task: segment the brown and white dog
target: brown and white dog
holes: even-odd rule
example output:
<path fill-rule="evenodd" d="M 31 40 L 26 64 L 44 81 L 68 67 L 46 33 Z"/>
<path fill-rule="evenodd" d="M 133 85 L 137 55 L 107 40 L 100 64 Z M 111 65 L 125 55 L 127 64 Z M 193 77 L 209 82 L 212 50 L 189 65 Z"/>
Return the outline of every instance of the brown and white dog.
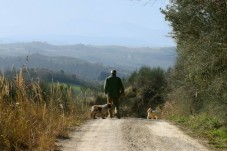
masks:
<path fill-rule="evenodd" d="M 97 113 L 101 114 L 101 116 L 104 120 L 105 118 L 108 114 L 108 109 L 110 109 L 112 105 L 111 103 L 107 103 L 109 104 L 99 105 L 93 105 L 91 108 L 91 112 L 90 117 L 94 119 L 96 119 L 96 114 L 99 114 Z"/>
<path fill-rule="evenodd" d="M 159 114 L 157 110 L 152 110 L 150 107 L 147 111 L 147 119 L 158 119 L 159 118 Z"/>

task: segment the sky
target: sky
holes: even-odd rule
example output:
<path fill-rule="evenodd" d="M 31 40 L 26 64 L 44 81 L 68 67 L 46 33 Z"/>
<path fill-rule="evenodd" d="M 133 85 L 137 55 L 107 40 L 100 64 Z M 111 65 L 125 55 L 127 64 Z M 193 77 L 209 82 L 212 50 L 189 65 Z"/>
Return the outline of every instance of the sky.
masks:
<path fill-rule="evenodd" d="M 164 15 L 160 13 L 160 8 L 165 8 L 165 6 L 168 2 L 168 0 L 0 0 L 0 43 L 13 42 L 19 42 L 42 41 L 55 44 L 77 44 L 79 43 L 89 45 L 116 45 L 138 47 L 159 47 L 174 46 L 176 45 L 173 39 L 169 38 L 168 35 L 172 30 L 168 22 L 165 22 Z M 148 4 L 147 1 L 151 1 Z"/>

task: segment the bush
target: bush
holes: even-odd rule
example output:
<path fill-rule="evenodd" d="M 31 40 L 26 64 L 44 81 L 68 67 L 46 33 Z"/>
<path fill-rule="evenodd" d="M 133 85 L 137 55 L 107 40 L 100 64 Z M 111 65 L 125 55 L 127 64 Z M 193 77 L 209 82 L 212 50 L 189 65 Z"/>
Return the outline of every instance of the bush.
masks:
<path fill-rule="evenodd" d="M 156 107 L 162 105 L 164 102 L 164 93 L 166 85 L 165 71 L 163 69 L 159 68 L 152 68 L 144 66 L 143 68 L 142 66 L 138 72 L 137 71 L 133 72 L 129 78 L 128 79 L 128 83 L 129 87 L 130 88 L 126 89 L 125 95 L 126 93 L 126 97 L 124 98 L 125 104 L 129 104 L 131 109 L 130 110 L 137 114 L 136 115 L 136 116 L 141 117 L 146 117 L 146 112 L 149 107 L 153 108 L 151 109 L 156 109 Z"/>

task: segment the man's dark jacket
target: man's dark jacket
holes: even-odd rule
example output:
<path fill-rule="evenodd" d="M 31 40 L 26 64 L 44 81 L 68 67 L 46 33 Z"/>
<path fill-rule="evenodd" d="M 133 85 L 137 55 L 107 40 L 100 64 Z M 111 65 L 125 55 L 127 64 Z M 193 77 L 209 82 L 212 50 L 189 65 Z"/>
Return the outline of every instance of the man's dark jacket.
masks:
<path fill-rule="evenodd" d="M 115 75 L 111 74 L 113 75 L 111 75 L 108 77 L 106 79 L 104 83 L 104 88 L 105 94 L 109 95 L 108 96 L 108 97 L 115 98 L 120 97 L 120 95 L 124 93 L 124 87 L 120 78 Z"/>

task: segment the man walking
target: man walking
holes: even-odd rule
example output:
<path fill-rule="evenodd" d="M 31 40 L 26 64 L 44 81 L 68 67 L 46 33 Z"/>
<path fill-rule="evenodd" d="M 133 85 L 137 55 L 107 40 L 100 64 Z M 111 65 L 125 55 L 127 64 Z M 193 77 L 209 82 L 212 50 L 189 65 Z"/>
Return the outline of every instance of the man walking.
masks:
<path fill-rule="evenodd" d="M 120 96 L 124 94 L 124 87 L 120 78 L 116 76 L 116 70 L 111 70 L 111 75 L 105 79 L 104 85 L 104 89 L 105 93 L 107 96 L 107 103 L 110 103 L 115 106 L 115 114 L 116 114 L 118 118 L 120 118 L 119 109 L 119 100 Z M 108 109 L 109 115 L 112 119 L 113 116 L 112 109 L 113 108 Z"/>

